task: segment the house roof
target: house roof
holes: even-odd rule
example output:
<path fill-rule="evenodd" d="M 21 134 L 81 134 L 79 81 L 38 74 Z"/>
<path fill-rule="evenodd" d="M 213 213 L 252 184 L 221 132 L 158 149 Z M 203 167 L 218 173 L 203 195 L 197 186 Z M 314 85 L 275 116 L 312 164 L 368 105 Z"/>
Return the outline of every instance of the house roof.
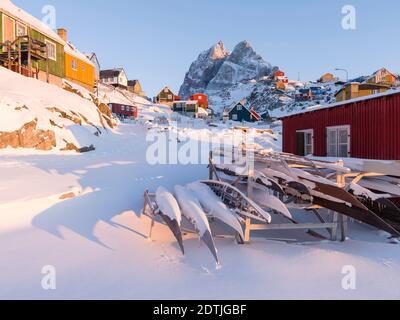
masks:
<path fill-rule="evenodd" d="M 18 7 L 9 0 L 0 0 L 0 11 L 4 12 L 17 20 L 22 22 L 27 25 L 31 28 L 36 30 L 42 33 L 49 38 L 63 45 L 67 44 L 63 39 L 46 24 L 30 14 Z"/>
<path fill-rule="evenodd" d="M 253 110 L 251 109 L 249 110 L 252 116 L 258 121 L 262 120 L 261 119 L 261 116 L 256 112 Z"/>
<path fill-rule="evenodd" d="M 175 97 L 179 97 L 175 95 L 171 89 L 167 86 L 166 86 L 161 90 L 160 90 L 159 94 L 157 95 L 159 95 L 164 92 L 165 89 L 167 89 L 173 94 L 174 94 Z"/>
<path fill-rule="evenodd" d="M 400 90 L 396 90 L 389 90 L 385 92 L 353 99 L 339 102 L 336 103 L 323 105 L 313 106 L 303 111 L 295 113 L 282 117 L 278 118 L 281 120 L 295 116 L 301 115 L 304 114 L 316 112 L 327 109 L 331 109 L 344 106 L 347 105 L 358 102 L 366 101 L 380 98 L 388 96 L 396 95 L 400 94 Z"/>
<path fill-rule="evenodd" d="M 398 77 L 393 73 L 389 71 L 389 70 L 385 68 L 382 68 L 378 70 L 372 74 L 372 76 L 376 76 L 379 72 L 383 72 L 383 71 L 392 75 L 396 77 Z"/>
<path fill-rule="evenodd" d="M 117 77 L 123 72 L 124 72 L 123 68 L 117 68 L 119 69 L 115 69 L 101 70 L 100 73 L 100 78 L 110 78 Z"/>
<path fill-rule="evenodd" d="M 94 67 L 95 67 L 94 63 L 84 54 L 79 51 L 72 43 L 68 42 L 67 43 L 64 48 L 65 52 L 66 53 L 73 56 L 86 63 Z"/>
<path fill-rule="evenodd" d="M 389 87 L 385 85 L 375 84 L 369 83 L 365 83 L 351 82 L 353 83 L 348 83 L 335 94 L 335 96 L 339 95 L 342 91 L 346 89 L 346 87 L 352 84 L 358 84 L 359 86 L 359 90 L 374 90 L 385 89 L 389 89 Z"/>
<path fill-rule="evenodd" d="M 92 52 L 93 53 L 84 53 L 87 58 L 92 61 L 93 57 L 96 60 L 98 65 L 100 66 L 99 60 L 98 59 L 96 53 Z"/>
<path fill-rule="evenodd" d="M 137 84 L 139 84 L 140 86 L 140 84 L 139 80 L 129 80 L 128 82 L 128 86 L 131 86 L 132 87 L 136 85 Z"/>

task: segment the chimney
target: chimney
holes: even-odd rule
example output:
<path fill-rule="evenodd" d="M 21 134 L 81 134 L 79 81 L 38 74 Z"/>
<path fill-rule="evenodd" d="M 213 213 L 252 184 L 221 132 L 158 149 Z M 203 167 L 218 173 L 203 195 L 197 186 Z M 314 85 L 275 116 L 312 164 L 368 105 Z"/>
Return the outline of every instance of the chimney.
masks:
<path fill-rule="evenodd" d="M 67 41 L 67 30 L 63 28 L 59 28 L 58 30 L 57 28 L 57 33 L 66 43 Z"/>

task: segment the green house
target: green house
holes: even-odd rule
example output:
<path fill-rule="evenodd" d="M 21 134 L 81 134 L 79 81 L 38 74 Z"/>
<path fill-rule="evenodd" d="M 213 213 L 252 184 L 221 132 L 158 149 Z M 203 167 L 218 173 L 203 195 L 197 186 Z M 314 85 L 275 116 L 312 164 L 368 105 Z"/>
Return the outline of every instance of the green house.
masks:
<path fill-rule="evenodd" d="M 21 59 L 21 73 L 28 75 L 34 76 L 41 80 L 61 86 L 65 73 L 64 49 L 65 43 L 51 28 L 43 23 L 38 19 L 14 5 L 10 0 L 2 0 L 0 3 L 0 65 L 4 65 L 8 63 L 8 48 L 3 44 L 12 43 L 18 39 L 20 39 L 17 45 L 11 49 L 14 62 Z M 30 59 L 32 68 L 30 73 L 28 73 L 28 38 L 31 44 Z M 47 49 L 47 53 L 48 57 L 46 62 L 46 55 L 39 48 Z M 16 48 L 18 45 L 22 48 L 20 52 Z M 12 65 L 12 69 L 17 69 L 18 67 Z M 47 67 L 48 69 L 48 78 L 47 75 Z M 37 52 L 34 48 L 38 48 Z M 22 57 L 18 58 L 19 54 Z"/>

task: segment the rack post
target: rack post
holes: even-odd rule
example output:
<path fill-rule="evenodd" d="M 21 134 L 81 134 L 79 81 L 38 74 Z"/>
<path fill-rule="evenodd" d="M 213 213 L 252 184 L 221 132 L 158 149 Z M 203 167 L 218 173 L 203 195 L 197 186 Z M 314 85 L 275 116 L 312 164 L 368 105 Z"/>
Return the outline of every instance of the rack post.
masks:
<path fill-rule="evenodd" d="M 340 225 L 341 237 L 341 242 L 345 242 L 347 238 L 348 226 L 348 217 L 341 214 L 339 218 L 338 223 Z M 344 189 L 346 186 L 346 175 L 341 172 L 337 172 L 337 183 L 340 188 Z M 344 163 L 342 159 L 337 163 L 342 167 L 344 167 Z"/>

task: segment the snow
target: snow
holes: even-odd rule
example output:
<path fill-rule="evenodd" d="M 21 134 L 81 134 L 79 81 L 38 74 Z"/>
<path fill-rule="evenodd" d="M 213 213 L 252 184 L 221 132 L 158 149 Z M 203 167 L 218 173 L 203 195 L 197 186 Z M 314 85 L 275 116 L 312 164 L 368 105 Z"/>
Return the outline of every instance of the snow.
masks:
<path fill-rule="evenodd" d="M 179 205 L 173 195 L 168 190 L 163 187 L 158 187 L 157 191 L 156 192 L 156 202 L 161 212 L 172 220 L 176 220 L 178 223 L 178 225 L 181 225 L 182 216 L 181 211 Z"/>
<path fill-rule="evenodd" d="M 201 238 L 208 230 L 211 234 L 209 223 L 207 217 L 202 208 L 201 205 L 195 195 L 192 191 L 182 186 L 177 185 L 179 186 L 175 186 L 175 194 L 179 204 L 182 210 L 183 215 L 188 218 L 190 222 L 194 225 Z"/>
<path fill-rule="evenodd" d="M 228 209 L 226 205 L 222 201 L 208 186 L 200 182 L 196 182 L 194 183 L 188 184 L 188 188 L 193 191 L 196 196 L 209 215 L 214 217 L 226 224 L 235 230 L 244 240 L 243 230 L 234 212 Z"/>
<path fill-rule="evenodd" d="M 144 190 L 154 192 L 161 186 L 170 191 L 177 185 L 185 186 L 208 177 L 207 164 L 150 164 L 146 156 L 150 143 L 146 138 L 150 132 L 164 133 L 168 138 L 174 135 L 186 143 L 218 140 L 224 148 L 240 144 L 243 138 L 241 131 L 233 129 L 238 123 L 228 122 L 209 127 L 204 120 L 178 117 L 176 123 L 172 121 L 174 116 L 168 107 L 154 104 L 145 99 L 124 91 L 101 85 L 99 96 L 101 101 L 138 105 L 141 118 L 135 123 L 121 124 L 113 130 L 103 128 L 89 92 L 78 86 L 70 84 L 83 94 L 84 98 L 51 85 L 20 76 L 0 67 L 0 131 L 18 130 L 21 124 L 36 118 L 41 128 L 54 128 L 48 124 L 50 118 L 66 128 L 56 131 L 57 139 L 69 139 L 83 145 L 92 142 L 96 144 L 96 151 L 79 155 L 58 150 L 47 152 L 7 149 L 0 151 L 0 257 L 0 298 L 7 299 L 274 299 L 368 299 L 400 299 L 400 261 L 399 246 L 386 239 L 388 235 L 358 223 L 350 222 L 349 240 L 345 243 L 327 242 L 301 242 L 293 244 L 267 240 L 269 233 L 254 237 L 249 245 L 239 247 L 231 238 L 214 237 L 222 267 L 216 269 L 207 247 L 199 244 L 197 235 L 184 234 L 185 257 L 181 252 L 173 235 L 165 225 L 156 222 L 151 241 L 148 237 L 151 220 L 141 214 Z M 248 124 L 255 144 L 278 151 L 281 147 L 280 126 L 273 127 L 274 135 L 258 132 L 263 126 Z M 56 107 L 68 114 L 80 113 L 104 132 L 100 137 L 93 136 L 95 129 L 90 126 L 74 126 L 48 111 L 46 107 Z M 42 268 L 51 265 L 57 270 L 57 289 L 46 291 L 41 286 Z M 357 273 L 357 290 L 342 289 L 343 271 L 345 266 L 353 266 Z M 184 203 L 196 204 L 189 210 L 181 205 L 185 215 L 200 214 L 198 201 L 185 199 Z M 237 217 L 225 207 L 223 218 L 229 223 Z M 203 232 L 208 222 L 197 216 L 198 228 Z M 279 209 L 278 201 L 266 198 L 270 208 Z M 166 117 L 168 124 L 156 124 L 158 117 Z M 179 215 L 175 204 L 168 211 L 174 216 Z M 299 221 L 305 214 L 289 213 Z M 365 164 L 360 160 L 349 161 L 355 166 Z M 278 174 L 272 168 L 263 172 L 270 175 Z M 206 201 L 206 206 L 214 206 L 216 202 Z M 14 110 L 25 105 L 28 109 Z M 288 238 L 298 235 L 289 233 Z"/>
<path fill-rule="evenodd" d="M 82 147 L 94 144 L 100 139 L 94 135 L 98 130 L 106 135 L 108 128 L 103 126 L 100 115 L 97 108 L 93 102 L 78 95 L 49 84 L 30 78 L 25 77 L 4 68 L 0 68 L 0 132 L 11 132 L 19 129 L 25 124 L 37 119 L 37 128 L 44 130 L 51 130 L 55 132 L 57 141 L 57 151 L 65 146 L 64 140 L 74 144 L 78 147 Z M 58 112 L 52 112 L 54 107 L 72 117 L 81 119 L 83 123 L 81 127 L 71 121 L 60 117 Z M 54 122 L 56 126 L 52 125 L 50 121 Z"/>
<path fill-rule="evenodd" d="M 171 190 L 176 184 L 183 185 L 205 178 L 207 174 L 206 165 L 148 165 L 145 155 L 148 144 L 145 140 L 147 129 L 139 124 L 121 124 L 114 134 L 107 135 L 98 144 L 96 151 L 78 156 L 51 154 L 22 154 L 17 152 L 0 155 L 0 255 L 6 259 L 0 259 L 0 298 L 85 299 L 319 299 L 399 299 L 400 257 L 398 245 L 390 244 L 382 233 L 357 223 L 350 223 L 350 240 L 344 243 L 322 242 L 290 244 L 256 238 L 248 246 L 235 245 L 230 238 L 215 238 L 223 268 L 217 270 L 206 246 L 199 246 L 197 236 L 186 235 L 184 241 L 187 254 L 183 257 L 170 230 L 166 226 L 156 223 L 151 242 L 147 237 L 151 219 L 140 215 L 143 204 L 143 193 L 146 189 L 154 191 L 162 184 Z M 42 268 L 48 265 L 55 266 L 57 273 L 57 290 L 44 291 L 40 284 L 43 277 Z M 341 285 L 344 275 L 342 271 L 345 266 L 354 266 L 357 273 L 356 290 L 344 290 Z M 74 191 L 76 198 L 60 200 L 60 195 Z"/>
<path fill-rule="evenodd" d="M 95 67 L 92 61 L 84 54 L 79 51 L 71 42 L 67 42 L 67 43 L 64 48 L 65 52 L 77 58 L 94 67 Z"/>
<path fill-rule="evenodd" d="M 265 206 L 281 213 L 285 216 L 290 219 L 294 219 L 293 218 L 291 214 L 287 208 L 279 199 L 274 196 L 267 194 L 266 193 L 263 200 L 261 197 L 262 202 L 261 203 L 265 204 Z"/>

